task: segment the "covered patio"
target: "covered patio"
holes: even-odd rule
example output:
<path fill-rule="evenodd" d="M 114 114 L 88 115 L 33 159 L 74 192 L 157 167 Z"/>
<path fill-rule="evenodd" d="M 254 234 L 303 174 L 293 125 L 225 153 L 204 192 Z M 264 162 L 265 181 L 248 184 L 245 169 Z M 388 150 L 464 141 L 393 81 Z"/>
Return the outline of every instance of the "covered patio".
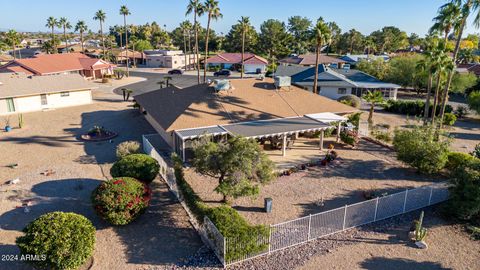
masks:
<path fill-rule="evenodd" d="M 284 162 L 287 160 L 300 163 L 306 160 L 310 161 L 320 151 L 324 151 L 325 139 L 325 130 L 336 127 L 337 131 L 336 138 L 338 142 L 342 123 L 348 120 L 344 117 L 333 113 L 318 113 L 295 117 L 282 118 L 269 120 L 262 120 L 236 123 L 232 124 L 189 129 L 178 130 L 174 132 L 174 147 L 175 151 L 182 159 L 185 162 L 193 158 L 193 150 L 195 141 L 203 137 L 208 136 L 214 141 L 226 140 L 230 136 L 241 136 L 258 140 L 274 162 L 283 167 L 282 163 L 291 164 L 291 162 Z M 307 133 L 315 133 L 320 132 L 318 139 L 311 139 L 301 138 L 300 135 Z"/>

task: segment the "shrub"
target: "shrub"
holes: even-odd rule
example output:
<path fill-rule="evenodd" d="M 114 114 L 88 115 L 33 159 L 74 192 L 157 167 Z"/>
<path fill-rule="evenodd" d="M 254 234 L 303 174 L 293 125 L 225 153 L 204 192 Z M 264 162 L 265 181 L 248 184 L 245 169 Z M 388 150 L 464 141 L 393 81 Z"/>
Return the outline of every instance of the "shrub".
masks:
<path fill-rule="evenodd" d="M 455 123 L 457 119 L 457 116 L 455 114 L 451 113 L 445 113 L 444 115 L 443 124 L 449 126 L 453 126 Z"/>
<path fill-rule="evenodd" d="M 464 117 L 468 114 L 468 107 L 464 106 L 460 106 L 454 111 L 456 112 L 454 112 L 458 119 L 459 117 L 460 119 Z"/>
<path fill-rule="evenodd" d="M 383 105 L 385 110 L 385 111 L 399 114 L 403 114 L 413 116 L 423 116 L 425 108 L 425 101 L 419 100 L 389 100 Z M 450 113 L 453 111 L 453 107 L 447 104 L 445 110 L 446 113 Z M 441 110 L 441 105 L 437 105 L 436 114 L 438 116 Z M 432 102 L 429 110 L 429 114 L 431 115 L 433 111 L 433 106 Z"/>
<path fill-rule="evenodd" d="M 354 108 L 359 108 L 361 105 L 361 99 L 358 97 L 354 95 L 346 95 L 337 99 L 337 101 L 349 106 L 356 107 Z"/>
<path fill-rule="evenodd" d="M 390 143 L 391 141 L 392 143 L 392 134 L 388 130 L 384 130 L 374 129 L 371 133 L 375 139 L 386 142 Z"/>
<path fill-rule="evenodd" d="M 231 245 L 225 254 L 225 258 L 227 261 L 231 261 L 242 258 L 246 254 L 259 253 L 268 250 L 268 244 L 259 243 L 258 239 L 268 239 L 269 233 L 268 227 L 260 225 L 256 226 L 249 225 L 247 221 L 234 209 L 228 206 L 222 206 L 214 208 L 210 208 L 207 212 L 208 217 L 217 227 L 224 237 L 232 239 L 238 244 L 235 245 Z"/>
<path fill-rule="evenodd" d="M 414 129 L 396 130 L 395 132 L 393 144 L 397 152 L 398 159 L 412 166 L 422 173 L 436 173 L 443 169 L 447 161 L 450 143 L 451 139 L 442 137 L 438 138 L 437 130 L 430 126 L 414 126 Z"/>
<path fill-rule="evenodd" d="M 348 116 L 348 121 L 356 128 L 354 129 L 358 131 L 360 123 L 360 119 L 361 119 L 362 112 L 357 112 L 359 113 L 355 113 Z"/>
<path fill-rule="evenodd" d="M 118 159 L 122 159 L 122 158 L 131 154 L 136 154 L 141 153 L 141 148 L 140 143 L 139 143 L 136 141 L 126 141 L 119 144 L 116 149 L 116 155 Z"/>
<path fill-rule="evenodd" d="M 23 230 L 25 235 L 17 238 L 16 243 L 20 250 L 22 255 L 28 255 L 45 256 L 44 261 L 42 258 L 30 261 L 35 268 L 44 269 L 76 269 L 82 265 L 92 256 L 95 242 L 95 228 L 89 220 L 83 216 L 75 213 L 52 212 L 43 215 L 28 224 Z"/>
<path fill-rule="evenodd" d="M 466 164 L 474 159 L 474 157 L 468 154 L 460 152 L 450 152 L 448 155 L 448 159 L 445 168 L 446 168 L 451 171 L 452 171 L 461 166 L 462 165 Z"/>
<path fill-rule="evenodd" d="M 476 145 L 474 151 L 473 149 L 472 153 L 470 153 L 473 157 L 480 158 L 480 143 Z"/>
<path fill-rule="evenodd" d="M 358 143 L 358 138 L 354 132 L 348 132 L 342 131 L 340 134 L 340 138 L 342 142 L 349 145 L 354 146 Z"/>
<path fill-rule="evenodd" d="M 145 183 L 149 184 L 155 179 L 159 172 L 160 167 L 157 161 L 153 158 L 147 155 L 143 154 L 132 154 L 125 157 L 114 163 L 110 171 L 112 177 L 131 177 L 139 180 Z"/>
<path fill-rule="evenodd" d="M 114 225 L 125 225 L 131 222 L 143 213 L 148 206 L 151 198 L 151 190 L 147 185 L 133 178 L 125 177 L 120 178 L 114 178 L 99 185 L 92 193 L 92 203 L 97 213 L 101 218 Z"/>
<path fill-rule="evenodd" d="M 450 192 L 450 199 L 448 202 L 448 209 L 450 214 L 462 220 L 468 220 L 480 216 L 480 162 L 477 160 L 473 160 L 462 165 L 454 170 L 452 174 Z"/>
<path fill-rule="evenodd" d="M 473 111 L 474 111 L 478 114 L 480 114 L 480 91 L 475 91 L 469 94 L 467 101 L 468 101 L 469 108 Z"/>

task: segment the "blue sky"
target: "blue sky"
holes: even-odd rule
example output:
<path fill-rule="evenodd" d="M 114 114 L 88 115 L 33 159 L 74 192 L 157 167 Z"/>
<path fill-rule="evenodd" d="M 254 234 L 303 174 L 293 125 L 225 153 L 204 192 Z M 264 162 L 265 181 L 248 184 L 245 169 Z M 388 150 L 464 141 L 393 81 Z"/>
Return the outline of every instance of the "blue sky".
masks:
<path fill-rule="evenodd" d="M 446 2 L 442 0 L 404 0 L 400 1 L 386 0 L 284 0 L 220 0 L 220 5 L 224 18 L 218 22 L 214 22 L 212 27 L 218 32 L 227 33 L 231 25 L 237 22 L 240 16 L 250 16 L 252 23 L 257 29 L 264 20 L 272 18 L 286 21 L 288 17 L 295 15 L 305 16 L 314 20 L 320 16 L 329 21 L 336 21 L 345 32 L 353 27 L 366 35 L 386 25 L 394 25 L 409 33 L 414 32 L 422 36 L 427 32 L 439 6 Z M 142 24 L 147 22 L 156 21 L 161 25 L 166 25 L 170 31 L 185 19 L 185 8 L 188 0 L 87 0 L 77 1 L 53 0 L 36 0 L 12 1 L 0 0 L 0 9 L 3 13 L 0 17 L 0 29 L 16 29 L 22 31 L 48 31 L 44 26 L 47 17 L 52 16 L 58 17 L 65 16 L 73 23 L 81 19 L 86 21 L 95 32 L 98 28 L 98 23 L 92 20 L 95 10 L 102 9 L 107 12 L 107 25 L 122 24 L 122 19 L 118 12 L 119 7 L 124 4 L 128 6 L 132 13 L 129 19 L 129 23 Z M 470 24 L 467 29 L 467 33 L 479 32 Z M 201 23 L 206 24 L 204 17 Z"/>

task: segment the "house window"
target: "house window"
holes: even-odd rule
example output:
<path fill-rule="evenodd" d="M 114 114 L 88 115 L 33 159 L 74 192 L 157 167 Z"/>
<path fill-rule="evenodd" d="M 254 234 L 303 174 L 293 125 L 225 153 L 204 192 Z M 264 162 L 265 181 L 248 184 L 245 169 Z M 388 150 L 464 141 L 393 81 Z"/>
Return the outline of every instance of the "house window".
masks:
<path fill-rule="evenodd" d="M 346 94 L 346 88 L 338 88 L 338 94 L 343 94 L 341 95 Z"/>
<path fill-rule="evenodd" d="M 46 94 L 41 94 L 41 105 L 46 105 L 48 104 L 47 99 L 47 98 Z"/>
<path fill-rule="evenodd" d="M 6 99 L 7 107 L 7 112 L 15 112 L 15 107 L 14 103 L 13 98 L 8 98 Z"/>
<path fill-rule="evenodd" d="M 66 97 L 70 96 L 70 93 L 68 92 L 61 92 L 60 95 L 62 97 Z"/>

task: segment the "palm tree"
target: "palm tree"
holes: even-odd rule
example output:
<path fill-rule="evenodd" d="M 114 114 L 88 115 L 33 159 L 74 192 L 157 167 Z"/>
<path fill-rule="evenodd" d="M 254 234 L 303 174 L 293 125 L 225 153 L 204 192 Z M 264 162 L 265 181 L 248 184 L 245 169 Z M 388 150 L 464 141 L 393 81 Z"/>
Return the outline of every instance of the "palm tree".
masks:
<path fill-rule="evenodd" d="M 373 117 L 374 109 L 375 105 L 383 102 L 384 100 L 383 95 L 381 91 L 368 91 L 368 92 L 364 94 L 362 98 L 371 105 L 370 106 L 368 121 L 371 126 L 373 123 Z"/>
<path fill-rule="evenodd" d="M 103 53 L 103 59 L 105 60 L 106 55 L 105 40 L 103 30 L 103 23 L 105 22 L 106 18 L 106 13 L 102 10 L 98 10 L 93 18 L 94 20 L 98 20 L 100 24 L 100 32 L 102 41 Z"/>
<path fill-rule="evenodd" d="M 69 53 L 68 43 L 67 34 L 66 30 L 69 29 L 73 28 L 72 27 L 69 21 L 65 17 L 61 17 L 58 22 L 59 24 L 63 29 L 64 38 L 65 44 L 65 48 Z"/>
<path fill-rule="evenodd" d="M 371 37 L 367 37 L 364 41 L 365 51 L 366 49 L 367 55 L 368 57 L 371 53 L 372 48 L 375 48 L 375 44 L 376 46 L 374 39 Z"/>
<path fill-rule="evenodd" d="M 242 31 L 242 57 L 241 78 L 243 78 L 244 74 L 244 60 L 245 60 L 244 56 L 245 50 L 245 46 L 246 34 L 250 31 L 251 27 L 250 21 L 249 17 L 244 17 L 242 16 L 240 20 L 238 22 L 240 26 L 240 30 Z"/>
<path fill-rule="evenodd" d="M 127 19 L 126 19 L 128 15 L 132 15 L 131 14 L 128 8 L 124 5 L 120 7 L 120 15 L 123 15 L 124 21 L 125 39 L 125 43 L 126 61 L 126 72 L 127 78 L 129 75 L 129 66 L 128 47 L 128 36 Z"/>
<path fill-rule="evenodd" d="M 191 23 L 187 20 L 180 24 L 180 28 L 182 31 L 184 39 L 184 49 L 185 65 L 184 69 L 187 70 L 187 68 L 189 61 L 187 61 L 187 35 L 189 35 L 189 31 L 191 30 Z"/>
<path fill-rule="evenodd" d="M 79 32 L 80 34 L 80 39 L 81 43 L 82 53 L 85 53 L 84 46 L 84 32 L 88 31 L 88 28 L 85 22 L 86 21 L 79 20 L 81 21 L 78 21 L 75 27 L 75 32 Z"/>
<path fill-rule="evenodd" d="M 318 82 L 319 70 L 318 72 L 319 66 L 319 58 L 321 51 L 322 46 L 326 44 L 329 44 L 331 40 L 331 33 L 329 27 L 322 21 L 324 20 L 319 20 L 316 25 L 314 29 L 315 42 L 316 46 L 315 53 L 316 51 L 315 73 L 313 91 L 313 93 L 318 93 Z"/>
<path fill-rule="evenodd" d="M 55 27 L 59 25 L 59 23 L 57 19 L 51 16 L 47 20 L 47 22 L 45 26 L 51 29 L 51 34 L 52 44 L 55 44 L 55 35 L 54 30 L 55 32 Z M 53 51 L 56 51 L 56 46 L 54 45 L 55 50 Z"/>
<path fill-rule="evenodd" d="M 208 14 L 207 27 L 207 31 L 205 41 L 205 48 L 204 69 L 204 77 L 203 82 L 206 83 L 206 74 L 208 63 L 207 64 L 208 55 L 208 51 L 209 45 L 208 47 L 211 20 L 218 20 L 218 19 L 223 17 L 223 16 L 220 11 L 219 4 L 219 2 L 215 0 L 206 0 L 204 4 L 204 12 Z"/>
<path fill-rule="evenodd" d="M 437 66 L 435 68 L 437 72 L 436 91 L 435 89 L 434 102 L 432 116 L 432 124 L 434 124 L 437 111 L 438 104 L 440 103 L 440 90 L 445 77 L 451 72 L 455 69 L 455 65 L 452 59 L 447 54 L 443 52 L 439 52 L 439 54 L 436 58 L 436 63 L 433 63 Z M 442 98 L 442 103 L 443 101 L 443 96 Z M 443 123 L 443 118 L 442 121 Z"/>
<path fill-rule="evenodd" d="M 453 2 L 446 4 L 439 9 L 438 14 L 433 20 L 434 24 L 430 29 L 429 33 L 434 33 L 436 32 L 443 33 L 445 41 L 448 41 L 448 36 L 452 30 L 452 29 L 457 28 L 460 22 L 461 16 L 461 11 L 459 5 Z"/>
<path fill-rule="evenodd" d="M 13 58 L 16 59 L 15 51 L 16 49 L 16 44 L 18 44 L 20 38 L 18 33 L 14 30 L 10 30 L 6 33 L 5 38 L 6 38 L 5 40 L 6 44 L 12 47 L 12 50 Z"/>
<path fill-rule="evenodd" d="M 204 8 L 202 4 L 201 4 L 199 0 L 190 0 L 188 6 L 187 4 L 187 8 L 186 15 L 193 13 L 194 17 L 194 23 L 195 45 L 195 49 L 197 73 L 197 81 L 199 85 L 200 83 L 200 66 L 199 55 L 198 40 L 198 36 L 199 24 L 197 21 L 197 17 L 201 16 L 204 12 Z"/>
<path fill-rule="evenodd" d="M 170 85 L 170 81 L 174 79 L 170 76 L 166 76 L 165 75 L 164 80 L 166 84 L 166 87 L 169 87 Z"/>

